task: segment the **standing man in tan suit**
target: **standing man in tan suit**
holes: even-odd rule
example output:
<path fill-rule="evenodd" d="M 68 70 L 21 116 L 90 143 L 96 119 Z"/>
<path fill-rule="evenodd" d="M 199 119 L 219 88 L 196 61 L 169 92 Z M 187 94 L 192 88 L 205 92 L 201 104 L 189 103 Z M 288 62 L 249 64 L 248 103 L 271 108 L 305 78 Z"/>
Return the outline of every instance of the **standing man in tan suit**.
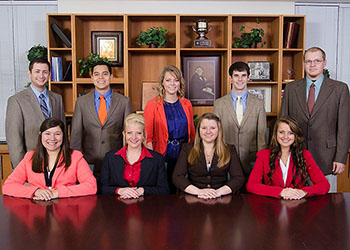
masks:
<path fill-rule="evenodd" d="M 46 84 L 49 80 L 51 67 L 49 62 L 46 59 L 36 58 L 30 62 L 28 74 L 31 80 L 30 86 L 26 89 L 10 97 L 8 100 L 5 125 L 6 137 L 12 166 L 14 169 L 24 157 L 25 153 L 36 148 L 40 125 L 47 117 L 55 117 L 60 119 L 65 123 L 65 116 L 62 99 L 60 95 L 47 90 Z"/>
<path fill-rule="evenodd" d="M 105 154 L 113 149 L 121 147 L 123 143 L 123 139 L 122 135 L 124 118 L 132 112 L 130 99 L 122 95 L 117 93 L 110 88 L 110 83 L 113 77 L 111 67 L 108 63 L 102 62 L 97 62 L 92 68 L 92 74 L 91 78 L 95 86 L 95 90 L 85 95 L 78 98 L 76 103 L 72 121 L 71 138 L 71 148 L 82 151 L 88 163 L 94 167 L 94 175 L 99 179 L 101 167 Z"/>
<path fill-rule="evenodd" d="M 232 85 L 232 89 L 230 93 L 214 101 L 214 113 L 218 115 L 222 123 L 224 132 L 224 137 L 227 143 L 235 146 L 238 152 L 243 167 L 246 183 L 256 158 L 257 151 L 266 147 L 266 115 L 264 107 L 264 102 L 255 96 L 249 93 L 247 89 L 247 83 L 249 80 L 250 68 L 245 62 L 236 62 L 230 66 L 229 71 L 230 78 Z"/>
<path fill-rule="evenodd" d="M 337 175 L 343 172 L 345 167 L 350 141 L 350 102 L 348 86 L 344 83 L 330 79 L 324 76 L 323 70 L 327 63 L 325 52 L 321 49 L 317 47 L 312 47 L 305 51 L 304 58 L 304 66 L 306 74 L 305 78 L 287 84 L 284 91 L 280 116 L 292 116 L 297 119 L 303 132 L 307 148 L 311 153 L 317 164 L 325 175 L 331 185 L 330 192 L 337 192 Z"/>

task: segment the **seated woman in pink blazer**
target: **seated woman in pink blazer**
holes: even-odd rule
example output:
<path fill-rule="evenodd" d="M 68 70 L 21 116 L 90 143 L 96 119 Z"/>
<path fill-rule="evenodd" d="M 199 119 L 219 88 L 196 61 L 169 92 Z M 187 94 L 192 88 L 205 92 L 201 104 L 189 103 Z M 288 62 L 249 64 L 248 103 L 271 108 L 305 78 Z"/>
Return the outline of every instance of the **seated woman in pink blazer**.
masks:
<path fill-rule="evenodd" d="M 257 154 L 257 158 L 253 169 L 251 173 L 246 187 L 248 192 L 260 195 L 269 196 L 277 198 L 290 199 L 300 199 L 307 196 L 326 194 L 329 190 L 330 186 L 327 180 L 319 168 L 316 164 L 309 151 L 305 149 L 302 133 L 297 121 L 291 117 L 283 117 L 278 120 L 274 127 L 270 148 L 261 150 Z M 310 178 L 312 185 L 308 185 L 308 178 Z"/>
<path fill-rule="evenodd" d="M 57 198 L 88 195 L 95 194 L 97 190 L 96 180 L 91 171 L 81 152 L 69 149 L 67 136 L 66 136 L 63 122 L 56 118 L 48 118 L 41 124 L 37 149 L 27 152 L 23 159 L 8 178 L 3 185 L 3 194 L 17 197 L 32 198 L 38 200 L 48 200 Z M 26 181 L 30 185 L 23 185 Z"/>

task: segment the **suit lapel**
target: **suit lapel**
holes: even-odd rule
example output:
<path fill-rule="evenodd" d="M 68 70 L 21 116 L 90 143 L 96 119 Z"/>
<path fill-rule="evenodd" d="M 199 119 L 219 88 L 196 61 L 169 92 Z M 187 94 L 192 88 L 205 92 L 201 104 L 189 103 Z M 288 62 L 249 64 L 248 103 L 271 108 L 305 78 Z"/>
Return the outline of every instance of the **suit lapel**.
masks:
<path fill-rule="evenodd" d="M 225 109 L 226 109 L 228 114 L 234 122 L 238 129 L 240 127 L 238 123 L 237 116 L 236 118 L 236 113 L 234 109 L 232 98 L 230 93 L 225 96 L 224 97 L 224 101 Z"/>
<path fill-rule="evenodd" d="M 148 177 L 152 171 L 152 170 L 154 166 L 151 161 L 148 161 L 152 158 L 145 157 L 141 162 L 141 166 L 140 179 L 136 186 L 143 186 L 145 182 L 148 178 Z"/>
<path fill-rule="evenodd" d="M 326 101 L 331 94 L 333 90 L 334 89 L 332 85 L 333 85 L 329 80 L 328 82 L 326 77 L 325 77 L 323 82 L 318 96 L 315 103 L 311 117 L 313 117 L 320 109 L 320 108 Z"/>
<path fill-rule="evenodd" d="M 86 105 L 86 108 L 90 114 L 90 115 L 97 123 L 101 125 L 101 123 L 99 119 L 98 114 L 96 112 L 94 96 L 94 90 L 87 94 L 87 102 L 83 104 Z"/>
<path fill-rule="evenodd" d="M 39 115 L 40 119 L 40 124 L 45 118 L 40 107 L 40 105 L 35 94 L 31 88 L 29 86 L 26 91 L 26 94 L 28 99 L 28 103 L 30 104 L 34 111 L 34 115 L 35 114 Z"/>
<path fill-rule="evenodd" d="M 297 88 L 295 89 L 295 93 L 296 97 L 298 100 L 299 106 L 300 104 L 301 109 L 306 117 L 309 118 L 309 115 L 307 107 L 306 98 L 306 81 L 304 78 L 303 80 L 299 82 Z"/>
<path fill-rule="evenodd" d="M 284 185 L 283 176 L 281 168 L 279 161 L 279 157 L 276 157 L 275 164 L 275 170 L 273 176 L 276 182 L 277 181 L 281 187 L 282 187 L 286 186 Z"/>
<path fill-rule="evenodd" d="M 157 101 L 157 105 L 158 113 L 160 117 L 160 119 L 159 119 L 162 124 L 163 125 L 159 127 L 163 127 L 167 128 L 166 132 L 164 129 L 164 131 L 167 135 L 168 131 L 168 127 L 165 113 L 164 104 L 163 100 L 162 100 L 158 102 Z"/>
<path fill-rule="evenodd" d="M 287 187 L 291 187 L 291 185 L 293 178 L 294 173 L 293 169 L 294 167 L 292 156 L 290 156 L 289 166 L 287 174 L 286 185 Z"/>
<path fill-rule="evenodd" d="M 240 126 L 243 127 L 244 125 L 244 124 L 248 118 L 250 113 L 251 113 L 255 104 L 255 100 L 252 97 L 250 93 L 248 93 L 247 102 L 246 108 L 244 114 L 243 119 Z"/>
<path fill-rule="evenodd" d="M 115 92 L 112 89 L 111 101 L 108 114 L 107 113 L 107 117 L 105 121 L 104 125 L 107 124 L 108 121 L 112 115 L 112 113 L 116 110 L 117 110 L 118 105 L 120 101 L 120 100 Z"/>

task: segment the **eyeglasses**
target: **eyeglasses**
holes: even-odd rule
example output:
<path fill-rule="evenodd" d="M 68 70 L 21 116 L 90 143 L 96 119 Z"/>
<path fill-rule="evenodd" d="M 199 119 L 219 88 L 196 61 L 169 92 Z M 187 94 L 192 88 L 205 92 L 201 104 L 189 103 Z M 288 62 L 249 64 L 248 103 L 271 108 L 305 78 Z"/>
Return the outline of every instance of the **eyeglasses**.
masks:
<path fill-rule="evenodd" d="M 321 59 L 316 59 L 314 60 L 306 60 L 305 63 L 307 65 L 311 65 L 313 63 L 316 65 L 318 65 L 322 63 L 324 61 Z"/>

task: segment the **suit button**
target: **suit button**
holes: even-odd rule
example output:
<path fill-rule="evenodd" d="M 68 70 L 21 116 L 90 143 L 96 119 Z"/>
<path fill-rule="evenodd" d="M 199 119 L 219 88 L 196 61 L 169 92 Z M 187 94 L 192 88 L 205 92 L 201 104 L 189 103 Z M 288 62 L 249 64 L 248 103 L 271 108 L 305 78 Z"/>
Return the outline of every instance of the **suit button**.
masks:
<path fill-rule="evenodd" d="M 209 188 L 211 188 L 211 185 L 209 184 L 206 186 Z"/>
<path fill-rule="evenodd" d="M 208 179 L 210 180 L 211 178 L 212 177 L 208 175 L 207 178 Z"/>
<path fill-rule="evenodd" d="M 101 144 L 104 144 L 105 142 L 106 141 L 102 141 Z"/>

